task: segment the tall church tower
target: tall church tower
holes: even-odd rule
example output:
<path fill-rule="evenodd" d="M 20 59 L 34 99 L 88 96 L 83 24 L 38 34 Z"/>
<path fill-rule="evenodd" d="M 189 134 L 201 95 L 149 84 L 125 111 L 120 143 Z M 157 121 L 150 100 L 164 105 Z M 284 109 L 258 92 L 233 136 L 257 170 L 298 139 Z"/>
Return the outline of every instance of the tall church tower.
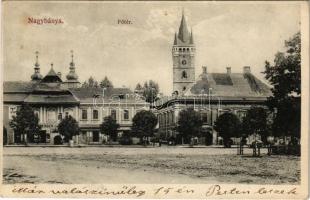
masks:
<path fill-rule="evenodd" d="M 195 81 L 195 47 L 193 37 L 193 31 L 189 32 L 186 21 L 183 11 L 181 22 L 178 33 L 175 34 L 174 41 L 172 49 L 173 65 L 173 92 L 182 95 L 186 92 L 190 85 L 192 85 Z"/>

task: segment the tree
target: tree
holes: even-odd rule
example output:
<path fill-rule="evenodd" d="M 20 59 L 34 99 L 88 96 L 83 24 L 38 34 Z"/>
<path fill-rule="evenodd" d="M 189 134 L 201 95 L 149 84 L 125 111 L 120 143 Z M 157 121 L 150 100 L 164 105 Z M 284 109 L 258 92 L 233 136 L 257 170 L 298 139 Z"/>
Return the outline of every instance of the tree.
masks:
<path fill-rule="evenodd" d="M 68 142 L 68 141 L 73 139 L 71 138 L 76 135 L 79 135 L 79 127 L 78 123 L 71 115 L 67 116 L 63 119 L 61 121 L 58 125 L 58 129 L 59 133 L 65 137 L 65 141 Z"/>
<path fill-rule="evenodd" d="M 85 81 L 84 81 L 81 86 L 81 88 L 87 88 L 88 87 L 88 83 Z"/>
<path fill-rule="evenodd" d="M 135 88 L 135 91 L 141 91 L 143 88 L 140 83 L 138 83 Z"/>
<path fill-rule="evenodd" d="M 252 108 L 248 110 L 245 116 L 242 121 L 242 132 L 246 135 L 257 134 L 261 135 L 262 140 L 265 142 L 267 141 L 267 136 L 268 132 L 267 127 L 267 113 L 265 109 L 261 107 L 252 107 Z"/>
<path fill-rule="evenodd" d="M 91 76 L 86 83 L 86 80 L 82 85 L 83 88 L 98 88 L 99 86 L 97 81 Z"/>
<path fill-rule="evenodd" d="M 112 83 L 107 77 L 106 75 L 105 78 L 101 81 L 99 85 L 100 85 L 101 88 L 109 88 L 107 89 L 112 88 L 113 88 L 113 84 Z"/>
<path fill-rule="evenodd" d="M 144 137 L 151 137 L 154 135 L 154 131 L 157 124 L 157 117 L 150 111 L 143 110 L 138 112 L 137 112 L 133 118 L 132 132 L 138 137 L 141 139 Z"/>
<path fill-rule="evenodd" d="M 120 126 L 113 117 L 109 116 L 108 116 L 104 118 L 104 120 L 100 126 L 100 129 L 101 133 L 108 135 L 112 138 L 113 141 L 116 141 L 117 137 L 117 133 Z"/>
<path fill-rule="evenodd" d="M 138 83 L 135 89 L 135 91 L 139 92 L 141 91 L 142 96 L 145 98 L 146 102 L 152 103 L 156 100 L 159 93 L 159 88 L 158 84 L 154 81 L 153 80 L 149 80 L 149 81 L 144 83 L 143 87 Z"/>
<path fill-rule="evenodd" d="M 20 136 L 25 144 L 29 143 L 28 142 L 28 138 L 34 135 L 35 134 L 39 134 L 40 129 L 41 131 L 41 127 L 39 124 L 39 119 L 37 115 L 35 115 L 34 110 L 27 104 L 25 104 L 21 106 L 21 108 L 16 112 L 16 116 L 13 116 L 12 120 L 10 122 L 10 126 L 14 131 L 14 133 Z"/>
<path fill-rule="evenodd" d="M 231 113 L 225 113 L 221 115 L 220 115 L 216 121 L 214 127 L 214 128 L 219 134 L 223 139 L 224 145 L 226 147 L 231 147 L 231 139 L 229 138 L 234 137 L 239 135 L 239 134 L 241 123 L 237 116 L 235 114 Z"/>
<path fill-rule="evenodd" d="M 179 113 L 177 130 L 180 134 L 181 136 L 187 140 L 199 135 L 201 131 L 201 128 L 203 124 L 203 122 L 199 113 L 192 108 L 188 108 L 183 110 Z"/>
<path fill-rule="evenodd" d="M 275 55 L 274 64 L 272 65 L 266 60 L 264 73 L 266 79 L 270 82 L 273 87 L 272 90 L 273 96 L 267 99 L 267 104 L 270 110 L 275 112 L 275 116 L 272 128 L 275 136 L 293 136 L 300 139 L 301 116 L 301 112 L 300 108 L 301 104 L 301 58 L 301 40 L 300 33 L 297 33 L 291 38 L 287 41 L 285 41 L 286 52 L 279 52 Z"/>
<path fill-rule="evenodd" d="M 266 145 L 267 141 L 268 132 L 267 127 L 267 113 L 265 109 L 261 107 L 253 107 L 247 111 L 246 115 L 243 119 L 242 124 L 242 131 L 244 135 L 249 135 L 254 134 L 255 140 L 252 144 L 253 144 L 253 156 L 260 156 L 260 147 L 257 142 L 256 137 L 258 135 L 260 135 L 262 140 Z"/>

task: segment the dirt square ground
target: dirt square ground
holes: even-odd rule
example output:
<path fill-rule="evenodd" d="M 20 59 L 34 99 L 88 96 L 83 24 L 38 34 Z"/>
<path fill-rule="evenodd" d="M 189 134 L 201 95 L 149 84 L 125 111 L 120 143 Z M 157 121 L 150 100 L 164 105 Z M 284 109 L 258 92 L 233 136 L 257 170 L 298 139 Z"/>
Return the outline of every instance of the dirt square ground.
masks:
<path fill-rule="evenodd" d="M 84 147 L 80 148 L 58 147 L 4 147 L 3 160 L 4 169 L 3 178 L 5 184 L 16 183 L 53 183 L 76 184 L 105 183 L 195 183 L 234 183 L 257 184 L 300 184 L 300 157 L 292 156 L 267 156 L 264 148 L 261 157 L 251 157 L 251 149 L 245 149 L 245 155 L 241 156 L 237 154 L 237 148 L 228 149 L 211 147 L 205 148 L 167 147 L 162 147 L 149 148 L 117 147 Z"/>

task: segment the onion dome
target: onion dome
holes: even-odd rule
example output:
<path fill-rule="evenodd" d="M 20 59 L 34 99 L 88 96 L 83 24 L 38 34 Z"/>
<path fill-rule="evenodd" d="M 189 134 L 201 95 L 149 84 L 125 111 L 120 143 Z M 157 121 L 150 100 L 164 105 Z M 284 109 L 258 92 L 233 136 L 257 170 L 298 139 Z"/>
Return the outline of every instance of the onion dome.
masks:
<path fill-rule="evenodd" d="M 35 74 L 31 75 L 31 80 L 33 81 L 37 81 L 42 80 L 43 77 L 40 73 L 40 66 L 38 60 L 38 56 L 39 52 L 37 51 L 35 52 L 36 56 L 36 61 L 34 69 L 34 73 Z"/>
<path fill-rule="evenodd" d="M 75 64 L 73 59 L 74 57 L 72 49 L 71 51 L 71 55 L 72 61 L 71 59 L 69 70 L 70 68 L 70 70 L 66 77 L 68 81 L 76 81 L 78 78 L 77 74 L 75 72 Z"/>

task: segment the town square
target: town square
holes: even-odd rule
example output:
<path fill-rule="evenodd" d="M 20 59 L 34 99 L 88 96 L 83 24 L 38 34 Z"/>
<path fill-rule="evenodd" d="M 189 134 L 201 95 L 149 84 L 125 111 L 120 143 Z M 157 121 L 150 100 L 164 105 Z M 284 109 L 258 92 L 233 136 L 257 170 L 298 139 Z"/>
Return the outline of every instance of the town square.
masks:
<path fill-rule="evenodd" d="M 6 3 L 4 17 L 4 58 L 3 108 L 3 184 L 9 184 L 198 184 L 289 185 L 300 185 L 302 181 L 302 147 L 305 142 L 302 138 L 302 113 L 301 58 L 302 40 L 299 4 L 230 4 L 225 5 L 204 3 L 180 4 L 169 2 L 143 4 L 136 2 L 124 6 L 113 2 L 91 4 L 51 3 L 47 10 L 45 2 L 23 3 L 17 8 L 14 3 Z M 35 14 L 20 14 L 29 9 Z M 7 11 L 16 8 L 18 12 L 13 14 Z M 58 36 L 56 40 L 48 40 L 52 35 Z M 79 17 L 83 12 L 88 15 Z M 38 36 L 35 41 L 32 36 Z M 22 24 L 16 23 L 23 20 Z"/>

